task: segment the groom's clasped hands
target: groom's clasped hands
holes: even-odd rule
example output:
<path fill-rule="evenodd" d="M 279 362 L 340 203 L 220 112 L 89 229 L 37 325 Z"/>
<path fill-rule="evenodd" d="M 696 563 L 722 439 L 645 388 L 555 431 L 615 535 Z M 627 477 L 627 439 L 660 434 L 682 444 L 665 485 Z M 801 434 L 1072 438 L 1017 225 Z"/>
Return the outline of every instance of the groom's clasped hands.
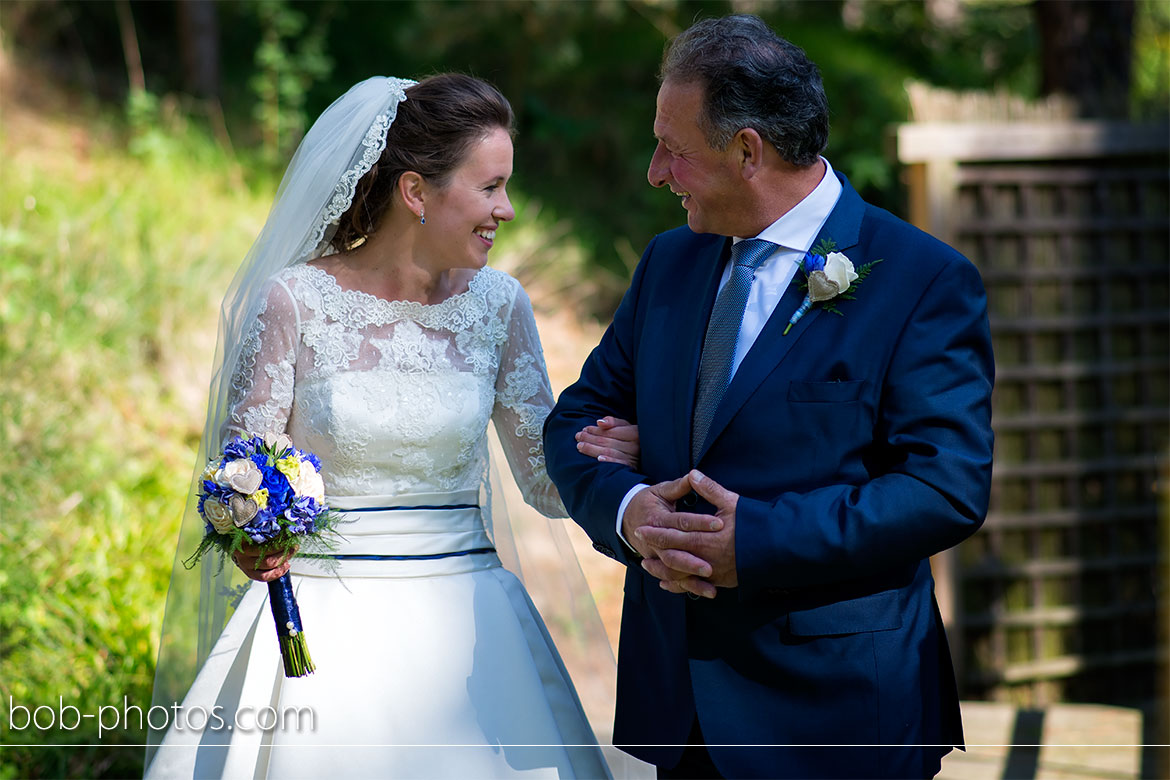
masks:
<path fill-rule="evenodd" d="M 680 478 L 650 486 L 633 497 L 623 517 L 623 535 L 643 558 L 642 567 L 660 581 L 660 588 L 675 593 L 686 593 L 707 598 L 715 598 L 718 587 L 736 587 L 738 583 L 735 555 L 735 515 L 739 496 L 697 470 L 692 470 Z M 694 513 L 686 509 L 696 506 L 695 495 L 715 508 L 714 514 Z"/>

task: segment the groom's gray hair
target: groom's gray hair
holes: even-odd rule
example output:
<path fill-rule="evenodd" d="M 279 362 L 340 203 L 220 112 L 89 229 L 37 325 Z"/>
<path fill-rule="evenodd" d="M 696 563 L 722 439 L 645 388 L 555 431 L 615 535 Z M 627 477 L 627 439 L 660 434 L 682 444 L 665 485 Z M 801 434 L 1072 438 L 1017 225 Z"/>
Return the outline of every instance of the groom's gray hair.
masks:
<path fill-rule="evenodd" d="M 827 144 L 829 128 L 828 106 L 819 70 L 800 48 L 775 34 L 761 19 L 752 15 L 731 15 L 720 18 L 701 20 L 674 38 L 666 50 L 659 75 L 660 81 L 699 82 L 705 89 L 700 125 L 711 148 L 724 150 L 738 131 L 751 126 L 788 162 L 801 168 L 814 164 Z"/>

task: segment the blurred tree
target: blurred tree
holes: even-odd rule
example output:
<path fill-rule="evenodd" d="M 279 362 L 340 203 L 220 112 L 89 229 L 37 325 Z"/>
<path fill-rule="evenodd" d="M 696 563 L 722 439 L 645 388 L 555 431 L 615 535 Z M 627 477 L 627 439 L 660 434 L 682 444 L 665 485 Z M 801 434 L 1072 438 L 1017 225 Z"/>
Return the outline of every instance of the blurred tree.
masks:
<path fill-rule="evenodd" d="M 1059 93 L 1072 97 L 1084 117 L 1127 117 L 1132 56 L 1134 9 L 1133 0 L 1036 0 L 1034 7 L 1041 44 L 1041 92 L 1045 95 Z"/>
<path fill-rule="evenodd" d="M 1170 116 L 1170 4 L 1163 0 L 1139 0 L 1135 14 L 1132 101 L 1131 115 L 1138 120 L 1166 121 Z"/>
<path fill-rule="evenodd" d="M 183 68 L 183 85 L 188 92 L 199 97 L 211 98 L 219 96 L 219 25 L 215 0 L 177 0 L 177 35 Z"/>
<path fill-rule="evenodd" d="M 254 56 L 255 72 L 248 82 L 257 99 L 252 113 L 263 133 L 265 156 L 275 164 L 284 161 L 295 148 L 307 126 L 306 97 L 312 84 L 328 76 L 333 64 L 325 53 L 325 44 L 328 28 L 329 5 L 310 22 L 308 16 L 286 0 L 257 0 L 251 7 L 260 22 L 261 39 Z"/>
<path fill-rule="evenodd" d="M 953 90 L 996 90 L 1030 99 L 1042 93 L 1040 15 L 1065 13 L 1082 20 L 1077 64 L 1096 73 L 1074 79 L 1073 86 L 1124 71 L 1130 58 L 1125 11 L 1133 3 L 1014 0 L 699 0 L 593 0 L 587 3 L 552 0 L 405 0 L 393 3 L 348 2 L 344 0 L 173 0 L 166 2 L 127 1 L 137 27 L 146 87 L 157 95 L 180 89 L 199 94 L 212 90 L 212 77 L 193 79 L 192 67 L 215 68 L 211 42 L 218 36 L 218 91 L 231 135 L 240 149 L 265 148 L 272 167 L 280 167 L 308 121 L 357 80 L 376 74 L 418 77 L 445 69 L 466 71 L 495 82 L 512 100 L 518 119 L 515 187 L 538 203 L 544 215 L 567 223 L 592 256 L 594 272 L 620 292 L 641 249 L 653 234 L 682 222 L 676 200 L 641 183 L 650 153 L 658 63 L 667 40 L 698 18 L 743 10 L 758 13 L 782 35 L 804 48 L 821 69 L 833 115 L 828 157 L 868 200 L 897 212 L 905 210 L 896 164 L 888 150 L 888 127 L 908 118 L 907 79 Z M 0 0 L 0 24 L 20 16 L 21 32 L 5 38 L 34 41 L 38 56 L 62 59 L 64 69 L 95 74 L 83 80 L 104 95 L 121 98 L 126 78 L 113 2 Z M 1134 84 L 1148 113 L 1165 103 L 1165 64 L 1147 48 L 1134 52 L 1142 68 Z M 1166 36 L 1157 25 L 1143 38 L 1164 53 Z M 1150 17 L 1165 18 L 1166 0 L 1146 0 Z M 608 316 L 616 297 L 589 303 L 601 317 Z M 213 12 L 218 26 L 209 29 L 190 22 L 192 13 L 208 20 Z M 176 57 L 174 52 L 194 52 L 199 42 L 207 53 Z M 1126 89 L 1100 87 L 1121 100 Z"/>
<path fill-rule="evenodd" d="M 141 92 L 145 90 L 145 76 L 142 64 L 136 29 L 128 0 L 117 0 L 116 7 L 123 50 L 131 93 Z"/>

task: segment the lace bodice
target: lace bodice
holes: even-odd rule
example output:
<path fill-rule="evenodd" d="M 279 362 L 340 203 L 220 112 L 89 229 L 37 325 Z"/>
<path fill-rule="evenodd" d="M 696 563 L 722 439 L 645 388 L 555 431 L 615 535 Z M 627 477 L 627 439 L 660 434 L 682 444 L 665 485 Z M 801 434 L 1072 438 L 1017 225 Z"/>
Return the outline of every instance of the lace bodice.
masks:
<path fill-rule="evenodd" d="M 542 427 L 553 401 L 530 303 L 519 282 L 501 271 L 485 267 L 474 276 L 467 291 L 434 305 L 382 299 L 360 291 L 343 289 L 332 275 L 316 266 L 301 264 L 284 270 L 269 284 L 263 308 L 248 337 L 231 385 L 229 433 L 287 432 L 298 446 L 320 456 L 327 493 L 336 496 L 396 495 L 479 489 L 487 470 L 487 423 L 493 419 L 511 469 L 527 502 L 549 517 L 566 514 L 543 466 Z"/>

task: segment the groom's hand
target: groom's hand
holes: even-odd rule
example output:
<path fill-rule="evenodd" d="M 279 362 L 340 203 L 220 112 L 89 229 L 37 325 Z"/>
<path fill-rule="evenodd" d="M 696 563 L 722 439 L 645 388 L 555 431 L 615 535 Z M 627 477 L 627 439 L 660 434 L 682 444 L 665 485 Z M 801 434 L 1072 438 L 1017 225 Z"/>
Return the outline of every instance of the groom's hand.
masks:
<path fill-rule="evenodd" d="M 622 536 L 645 559 L 657 559 L 660 551 L 639 536 L 639 528 L 665 525 L 671 527 L 689 526 L 697 529 L 714 530 L 717 519 L 713 516 L 675 512 L 675 502 L 692 491 L 692 486 L 689 475 L 674 480 L 658 483 L 640 491 L 630 500 L 622 519 Z M 672 578 L 686 577 L 691 572 L 674 572 Z"/>
<path fill-rule="evenodd" d="M 635 537 L 658 552 L 655 560 L 646 555 L 642 566 L 661 581 L 662 588 L 676 593 L 687 592 L 707 598 L 715 598 L 717 587 L 736 587 L 738 583 L 735 559 L 735 510 L 740 496 L 694 469 L 685 478 L 697 493 L 717 509 L 713 516 L 682 513 L 665 513 L 654 515 L 653 521 L 634 531 Z M 713 519 L 708 528 L 699 527 L 693 520 L 696 516 Z M 678 577 L 678 572 L 685 572 L 690 576 Z"/>

